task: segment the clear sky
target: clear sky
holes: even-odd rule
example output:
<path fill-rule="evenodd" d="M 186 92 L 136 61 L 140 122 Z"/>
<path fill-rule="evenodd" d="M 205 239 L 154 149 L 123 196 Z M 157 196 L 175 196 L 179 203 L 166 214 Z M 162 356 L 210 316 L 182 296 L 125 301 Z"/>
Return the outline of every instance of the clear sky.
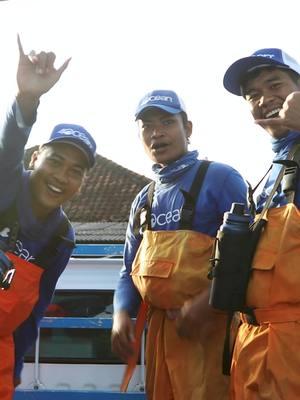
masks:
<path fill-rule="evenodd" d="M 280 47 L 300 61 L 299 27 L 300 3 L 294 0 L 254 0 L 250 1 L 232 0 L 183 0 L 26 0 L 0 1 L 0 46 L 1 50 L 0 99 L 0 110 L 4 109 L 15 94 L 15 76 L 18 53 L 16 36 L 20 34 L 25 52 L 45 50 L 53 50 L 57 55 L 57 67 L 71 55 L 71 63 L 56 86 L 42 98 L 37 121 L 28 145 L 39 144 L 46 140 L 53 126 L 62 122 L 77 123 L 86 127 L 95 136 L 98 146 L 98 153 L 134 171 L 151 177 L 151 162 L 146 158 L 140 142 L 134 117 L 135 106 L 145 93 L 154 89 L 173 89 L 184 99 L 189 117 L 193 121 L 194 127 L 190 148 L 199 150 L 200 156 L 234 165 L 253 185 L 263 175 L 272 158 L 268 134 L 259 127 L 255 126 L 246 105 L 242 99 L 225 91 L 222 84 L 223 75 L 228 66 L 238 58 L 249 55 L 255 50 L 266 47 Z"/>

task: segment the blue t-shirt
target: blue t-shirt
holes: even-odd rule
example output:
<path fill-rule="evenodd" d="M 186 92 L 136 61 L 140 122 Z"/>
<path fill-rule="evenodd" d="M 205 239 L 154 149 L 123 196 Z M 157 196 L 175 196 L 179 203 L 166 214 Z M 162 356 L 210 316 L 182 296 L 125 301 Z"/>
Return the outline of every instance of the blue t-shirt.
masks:
<path fill-rule="evenodd" d="M 218 229 L 222 222 L 224 213 L 230 209 L 233 202 L 237 202 L 247 204 L 247 186 L 241 175 L 233 167 L 213 161 L 208 168 L 196 205 L 192 229 L 215 238 Z M 183 157 L 164 167 L 157 165 L 152 166 L 156 176 L 156 182 L 151 213 L 151 226 L 153 230 L 175 230 L 179 228 L 181 216 L 180 212 L 184 199 L 181 189 L 188 192 L 200 165 L 202 161 L 198 159 L 198 151 L 189 151 Z M 114 297 L 114 311 L 127 310 L 131 316 L 135 314 L 140 303 L 140 296 L 132 281 L 130 274 L 134 258 L 142 239 L 142 235 L 135 236 L 134 227 L 134 217 L 138 209 L 143 207 L 147 201 L 148 185 L 137 195 L 132 205 L 126 235 L 126 239 L 124 251 L 124 264 L 120 273 L 120 277 Z"/>
<path fill-rule="evenodd" d="M 33 213 L 31 203 L 30 187 L 29 183 L 30 171 L 25 171 L 23 165 L 24 148 L 27 142 L 31 127 L 19 127 L 16 120 L 16 102 L 8 111 L 6 117 L 0 129 L 0 214 L 16 202 L 19 225 L 20 225 L 14 252 L 19 257 L 33 263 L 35 262 L 35 258 L 48 243 L 53 235 L 57 230 L 65 216 L 61 208 L 55 209 L 49 216 L 46 221 L 39 221 Z M 57 280 L 65 268 L 73 250 L 67 242 L 62 241 L 59 245 L 56 254 L 48 259 L 46 269 L 43 273 L 40 282 L 39 298 L 31 314 L 14 333 L 15 345 L 15 376 L 19 378 L 23 364 L 23 358 L 26 351 L 34 342 L 37 336 L 38 326 L 41 319 L 52 298 Z M 70 227 L 66 236 L 70 241 L 74 241 L 74 230 Z M 7 241 L 7 233 L 4 229 L 0 234 L 0 240 Z"/>

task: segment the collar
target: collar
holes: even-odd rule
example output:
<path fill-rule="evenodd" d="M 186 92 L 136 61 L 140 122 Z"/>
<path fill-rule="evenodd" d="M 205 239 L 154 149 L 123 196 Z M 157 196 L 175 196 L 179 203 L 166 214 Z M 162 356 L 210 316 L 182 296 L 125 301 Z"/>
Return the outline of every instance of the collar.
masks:
<path fill-rule="evenodd" d="M 162 166 L 158 164 L 153 164 L 152 169 L 156 176 L 156 180 L 162 183 L 167 183 L 173 181 L 185 173 L 189 169 L 194 165 L 198 158 L 198 150 L 189 151 L 183 156 L 177 160 L 167 165 L 162 167 Z"/>

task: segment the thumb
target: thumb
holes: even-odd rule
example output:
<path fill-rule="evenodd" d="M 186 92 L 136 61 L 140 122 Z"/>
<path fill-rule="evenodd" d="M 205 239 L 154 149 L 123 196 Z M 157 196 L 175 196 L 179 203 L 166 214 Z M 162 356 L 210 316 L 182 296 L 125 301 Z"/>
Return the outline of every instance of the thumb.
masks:
<path fill-rule="evenodd" d="M 282 118 L 278 117 L 274 118 L 264 119 L 257 119 L 253 122 L 263 127 L 268 126 L 272 126 L 274 127 L 279 126 L 283 126 L 284 124 L 284 122 Z"/>
<path fill-rule="evenodd" d="M 64 71 L 65 71 L 69 64 L 71 60 L 71 57 L 69 58 L 57 69 L 57 73 L 59 77 L 61 76 Z"/>

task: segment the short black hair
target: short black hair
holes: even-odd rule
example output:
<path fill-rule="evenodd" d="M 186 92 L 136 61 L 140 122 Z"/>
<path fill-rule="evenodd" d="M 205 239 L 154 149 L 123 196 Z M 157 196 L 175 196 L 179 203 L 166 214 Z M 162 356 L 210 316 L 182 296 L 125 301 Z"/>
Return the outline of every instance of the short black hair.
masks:
<path fill-rule="evenodd" d="M 184 126 L 186 126 L 188 121 L 188 117 L 186 113 L 186 112 L 183 111 L 178 114 L 181 115 L 182 121 Z"/>
<path fill-rule="evenodd" d="M 281 68 L 277 66 L 265 66 L 261 68 L 256 68 L 253 70 L 247 73 L 241 78 L 240 85 L 243 88 L 249 80 L 256 78 L 261 72 L 263 70 L 271 71 L 279 69 L 282 70 L 288 74 L 295 84 L 299 83 L 300 77 L 300 75 L 296 72 L 287 68 Z M 243 89 L 242 92 L 243 94 Z"/>

